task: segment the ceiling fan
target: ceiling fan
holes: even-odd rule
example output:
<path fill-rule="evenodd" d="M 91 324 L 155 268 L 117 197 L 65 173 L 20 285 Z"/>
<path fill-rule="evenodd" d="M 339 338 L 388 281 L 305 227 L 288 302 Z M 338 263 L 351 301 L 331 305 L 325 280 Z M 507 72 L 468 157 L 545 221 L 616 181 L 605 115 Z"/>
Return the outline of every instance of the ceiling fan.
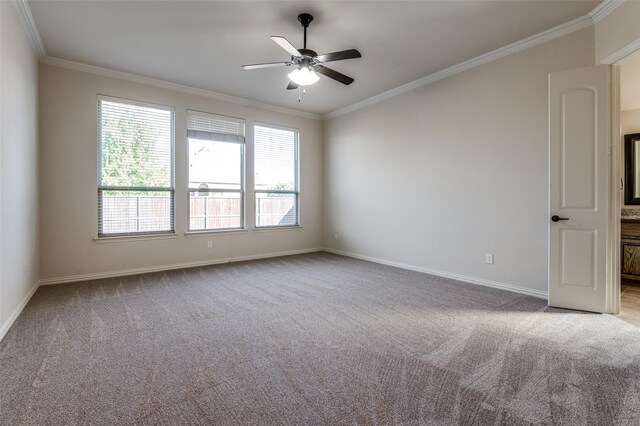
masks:
<path fill-rule="evenodd" d="M 309 25 L 313 20 L 313 16 L 307 13 L 303 13 L 298 16 L 298 20 L 304 28 L 304 47 L 301 49 L 297 49 L 285 38 L 281 36 L 271 36 L 271 39 L 291 55 L 291 61 L 242 65 L 244 70 L 277 67 L 285 67 L 294 66 L 295 68 L 292 72 L 288 74 L 290 81 L 287 89 L 291 90 L 296 89 L 300 86 L 305 86 L 313 84 L 319 80 L 319 76 L 316 73 L 323 75 L 346 85 L 353 83 L 354 79 L 330 68 L 323 65 L 324 63 L 361 57 L 360 51 L 352 49 L 319 55 L 314 51 L 307 48 L 307 29 Z"/>

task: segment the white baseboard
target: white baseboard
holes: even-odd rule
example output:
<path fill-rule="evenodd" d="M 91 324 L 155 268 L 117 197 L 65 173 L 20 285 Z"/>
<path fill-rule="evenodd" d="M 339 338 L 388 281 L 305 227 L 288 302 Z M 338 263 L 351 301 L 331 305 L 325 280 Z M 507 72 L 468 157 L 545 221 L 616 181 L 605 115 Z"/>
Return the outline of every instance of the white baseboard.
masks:
<path fill-rule="evenodd" d="M 323 248 L 312 248 L 271 253 L 223 258 L 192 262 L 188 262 L 148 267 L 136 268 L 113 271 L 93 273 L 69 276 L 50 278 L 44 278 L 40 280 L 40 285 L 49 285 L 109 278 L 147 273 L 212 265 L 226 263 L 254 260 L 275 257 L 293 255 L 323 251 Z"/>
<path fill-rule="evenodd" d="M 1 325 L 0 330 L 0 342 L 1 342 L 9 330 L 31 298 L 40 285 L 40 281 L 36 281 L 36 282 L 28 292 L 17 307 L 14 310 L 4 324 Z"/>
<path fill-rule="evenodd" d="M 499 289 L 543 299 L 547 299 L 547 292 L 543 291 L 530 289 L 514 285 L 430 269 L 413 265 L 358 254 L 325 247 L 312 248 L 254 255 L 224 258 L 193 262 L 189 262 L 149 267 L 137 268 L 122 270 L 43 279 L 37 281 L 14 310 L 7 320 L 0 328 L 0 341 L 2 340 L 31 298 L 39 286 L 117 277 L 131 275 L 203 266 L 276 257 L 309 253 L 323 251 L 331 253 L 415 271 L 478 285 Z"/>
<path fill-rule="evenodd" d="M 547 300 L 548 296 L 546 291 L 535 290 L 519 286 L 473 277 L 452 273 L 435 270 L 418 266 L 377 258 L 325 247 L 324 251 L 331 253 L 359 259 L 419 272 L 442 277 L 473 284 L 499 289 L 543 299 Z"/>

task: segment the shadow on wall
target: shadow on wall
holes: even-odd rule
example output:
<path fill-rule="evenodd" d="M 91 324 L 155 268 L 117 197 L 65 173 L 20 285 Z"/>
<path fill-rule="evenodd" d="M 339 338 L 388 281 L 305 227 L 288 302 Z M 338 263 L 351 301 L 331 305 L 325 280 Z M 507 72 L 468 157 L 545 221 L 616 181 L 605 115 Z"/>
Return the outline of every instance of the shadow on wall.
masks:
<path fill-rule="evenodd" d="M 295 224 L 296 222 L 296 213 L 294 207 L 295 206 L 292 206 L 283 217 L 279 222 L 278 225 L 288 225 Z"/>

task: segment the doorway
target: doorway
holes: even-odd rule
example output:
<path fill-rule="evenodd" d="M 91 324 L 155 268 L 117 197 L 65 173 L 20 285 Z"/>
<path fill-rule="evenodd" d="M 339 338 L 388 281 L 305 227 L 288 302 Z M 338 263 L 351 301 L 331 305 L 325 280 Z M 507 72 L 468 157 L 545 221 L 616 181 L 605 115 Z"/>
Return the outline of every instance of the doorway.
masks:
<path fill-rule="evenodd" d="M 614 65 L 614 75 L 618 77 L 619 97 L 615 93 L 615 84 L 613 97 L 614 111 L 618 111 L 617 117 L 619 126 L 614 127 L 620 129 L 618 137 L 614 134 L 613 142 L 618 144 L 620 155 L 619 160 L 620 179 L 619 226 L 620 244 L 619 261 L 620 269 L 619 274 L 620 314 L 619 318 L 640 327 L 640 53 L 636 52 Z"/>

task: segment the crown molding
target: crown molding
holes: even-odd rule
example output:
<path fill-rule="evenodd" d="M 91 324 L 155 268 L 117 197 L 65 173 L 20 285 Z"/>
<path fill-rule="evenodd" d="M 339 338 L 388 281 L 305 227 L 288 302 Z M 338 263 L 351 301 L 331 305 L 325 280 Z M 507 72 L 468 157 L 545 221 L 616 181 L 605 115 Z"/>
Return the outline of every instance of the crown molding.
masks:
<path fill-rule="evenodd" d="M 589 13 L 589 17 L 592 19 L 593 23 L 596 23 L 602 19 L 623 3 L 626 0 L 606 0 L 601 3 Z"/>
<path fill-rule="evenodd" d="M 593 25 L 591 17 L 587 15 L 573 20 L 532 36 L 444 69 L 437 72 L 363 100 L 323 115 L 324 120 L 331 119 L 366 107 L 432 83 L 455 75 L 487 63 L 521 51 L 583 29 Z"/>
<path fill-rule="evenodd" d="M 111 69 L 67 60 L 48 56 L 44 56 L 40 61 L 43 64 L 106 77 L 113 78 L 175 91 L 218 100 L 241 105 L 263 109 L 300 117 L 317 120 L 321 120 L 323 116 L 316 114 L 277 106 L 270 104 L 224 94 L 204 89 L 197 88 L 167 81 L 143 76 L 131 73 Z"/>
<path fill-rule="evenodd" d="M 53 57 L 47 56 L 41 37 L 33 19 L 27 0 L 13 0 L 22 24 L 41 63 L 82 72 L 139 83 L 209 98 L 242 105 L 264 109 L 295 116 L 317 120 L 322 120 L 322 115 L 291 109 L 261 102 L 188 86 L 125 72 L 76 62 Z"/>
<path fill-rule="evenodd" d="M 619 62 L 621 63 L 628 59 L 632 55 L 637 52 L 640 52 L 640 40 L 636 40 L 620 50 L 605 58 L 600 61 L 601 64 L 606 64 L 611 65 Z"/>
<path fill-rule="evenodd" d="M 585 28 L 599 21 L 622 4 L 626 0 L 605 0 L 587 15 L 560 25 L 548 30 L 426 76 L 355 103 L 323 115 L 305 112 L 261 102 L 179 84 L 125 72 L 47 56 L 40 36 L 32 16 L 27 0 L 13 0 L 23 25 L 35 51 L 42 63 L 59 67 L 153 86 L 242 105 L 254 107 L 317 120 L 325 120 L 334 118 L 371 105 L 468 70 L 484 64 L 521 51 Z"/>
<path fill-rule="evenodd" d="M 44 46 L 38 30 L 36 26 L 29 6 L 26 0 L 12 0 L 15 6 L 22 24 L 38 58 L 42 58 L 46 56 L 46 54 Z"/>

